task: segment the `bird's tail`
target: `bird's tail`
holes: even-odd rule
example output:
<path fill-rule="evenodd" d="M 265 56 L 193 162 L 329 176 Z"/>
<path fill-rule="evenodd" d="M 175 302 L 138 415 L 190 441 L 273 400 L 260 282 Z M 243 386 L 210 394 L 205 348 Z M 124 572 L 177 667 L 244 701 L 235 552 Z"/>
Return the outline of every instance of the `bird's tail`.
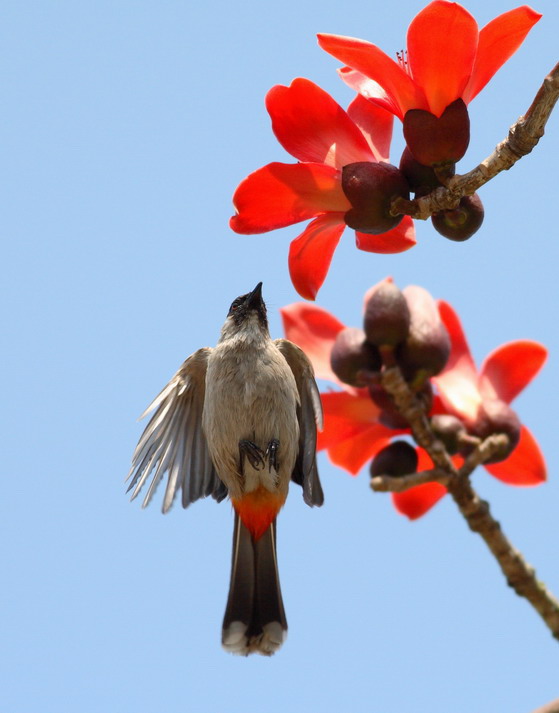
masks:
<path fill-rule="evenodd" d="M 233 653 L 244 655 L 255 653 L 269 656 L 280 648 L 286 636 L 287 625 L 280 587 L 276 553 L 276 524 L 275 519 L 261 537 L 255 539 L 242 522 L 239 515 L 235 512 L 235 520 L 230 588 L 222 629 L 222 644 L 225 649 Z"/>

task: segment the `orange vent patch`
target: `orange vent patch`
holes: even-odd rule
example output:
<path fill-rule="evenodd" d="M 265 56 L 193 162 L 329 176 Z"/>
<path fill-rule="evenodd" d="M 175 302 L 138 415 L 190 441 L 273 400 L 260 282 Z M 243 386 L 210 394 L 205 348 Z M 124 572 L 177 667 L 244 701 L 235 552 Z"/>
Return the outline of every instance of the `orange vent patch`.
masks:
<path fill-rule="evenodd" d="M 246 494 L 239 498 L 233 498 L 232 503 L 242 522 L 253 536 L 255 540 L 260 538 L 268 528 L 285 502 L 285 497 L 279 494 L 270 492 L 260 485 L 256 490 Z"/>

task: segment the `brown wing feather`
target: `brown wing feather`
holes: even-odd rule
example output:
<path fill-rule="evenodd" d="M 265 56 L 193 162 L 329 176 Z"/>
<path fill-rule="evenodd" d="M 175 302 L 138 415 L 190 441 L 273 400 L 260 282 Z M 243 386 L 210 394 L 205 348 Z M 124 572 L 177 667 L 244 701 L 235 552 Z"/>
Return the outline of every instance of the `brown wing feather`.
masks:
<path fill-rule="evenodd" d="M 300 429 L 299 452 L 292 476 L 292 480 L 302 486 L 304 501 L 311 506 L 319 506 L 323 504 L 324 498 L 323 492 L 319 478 L 316 461 L 317 426 L 321 431 L 323 423 L 322 405 L 312 366 L 308 358 L 300 348 L 288 340 L 284 339 L 278 339 L 274 342 L 288 363 L 294 375 L 300 398 L 300 405 L 297 411 Z"/>
<path fill-rule="evenodd" d="M 202 413 L 204 404 L 207 358 L 212 349 L 204 348 L 197 351 L 186 360 L 167 385 L 144 412 L 142 418 L 155 409 L 154 414 L 146 427 L 134 452 L 131 469 L 128 476 L 131 480 L 128 491 L 132 490 L 132 500 L 136 497 L 153 472 L 152 479 L 143 502 L 143 508 L 148 504 L 163 476 L 169 473 L 163 501 L 163 512 L 168 512 L 178 491 L 182 489 L 182 506 L 186 507 L 197 499 L 210 495 L 219 501 L 226 497 L 228 491 L 217 475 L 211 460 L 202 426 Z"/>

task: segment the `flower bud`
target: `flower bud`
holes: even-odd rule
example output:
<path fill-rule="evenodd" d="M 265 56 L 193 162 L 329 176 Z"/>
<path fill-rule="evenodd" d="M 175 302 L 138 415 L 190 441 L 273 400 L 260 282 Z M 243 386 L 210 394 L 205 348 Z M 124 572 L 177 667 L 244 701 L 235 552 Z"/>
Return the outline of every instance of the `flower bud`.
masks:
<path fill-rule="evenodd" d="M 485 463 L 494 463 L 499 462 L 507 458 L 515 448 L 520 438 L 521 424 L 515 412 L 504 402 L 498 399 L 488 399 L 483 401 L 479 408 L 477 416 L 473 426 L 470 430 L 476 435 L 484 439 L 494 434 L 503 434 L 508 436 L 509 441 L 508 445 L 494 455 Z"/>
<path fill-rule="evenodd" d="M 400 440 L 393 442 L 378 452 L 371 463 L 370 470 L 371 477 L 382 475 L 386 475 L 394 477 L 404 476 L 416 472 L 418 463 L 418 456 L 415 448 L 405 441 Z"/>
<path fill-rule="evenodd" d="M 426 195 L 442 185 L 434 170 L 429 166 L 424 165 L 415 160 L 408 146 L 406 146 L 400 160 L 399 167 L 408 182 L 410 188 L 415 194 L 416 198 Z M 455 174 L 455 167 L 453 163 L 446 166 L 445 175 L 450 178 Z"/>
<path fill-rule="evenodd" d="M 446 107 L 440 118 L 425 110 L 415 109 L 407 111 L 404 117 L 403 128 L 405 140 L 414 158 L 420 163 L 426 166 L 438 166 L 459 161 L 464 155 L 468 147 L 470 135 L 470 125 L 468 111 L 463 99 L 459 98 Z"/>
<path fill-rule="evenodd" d="M 393 165 L 382 162 L 357 162 L 343 166 L 342 175 L 342 189 L 353 207 L 345 213 L 344 220 L 349 227 L 364 233 L 379 234 L 386 232 L 397 226 L 402 219 L 403 215 L 391 216 L 390 207 L 393 200 L 398 197 L 409 199 L 409 187 L 402 173 Z"/>
<path fill-rule="evenodd" d="M 412 380 L 417 371 L 423 371 L 429 376 L 437 375 L 447 363 L 450 353 L 450 339 L 447 331 L 441 320 L 435 300 L 424 288 L 412 285 L 405 288 L 403 292 L 409 306 L 411 318 L 408 337 L 397 349 L 396 358 L 406 378 Z"/>
<path fill-rule="evenodd" d="M 382 363 L 380 355 L 375 346 L 366 342 L 364 331 L 358 328 L 348 327 L 338 333 L 330 355 L 330 361 L 332 369 L 338 378 L 345 383 L 355 386 L 365 386 L 364 382 L 359 379 L 359 372 L 363 370 L 370 371 L 379 371 Z"/>
<path fill-rule="evenodd" d="M 447 452 L 451 455 L 458 453 L 462 446 L 460 442 L 460 437 L 466 434 L 466 429 L 462 421 L 453 415 L 445 414 L 436 414 L 431 419 L 431 427 L 435 435 L 443 444 Z"/>
<path fill-rule="evenodd" d="M 460 242 L 469 239 L 479 229 L 483 222 L 484 218 L 484 210 L 482 202 L 477 193 L 470 196 L 464 196 L 460 201 L 459 205 L 455 209 L 443 211 L 433 214 L 431 219 L 433 227 L 442 235 L 451 240 Z"/>
<path fill-rule="evenodd" d="M 404 341 L 408 334 L 410 322 L 410 312 L 405 298 L 401 291 L 389 278 L 375 285 L 365 306 L 364 329 L 367 341 L 379 347 L 384 345 L 394 347 Z"/>

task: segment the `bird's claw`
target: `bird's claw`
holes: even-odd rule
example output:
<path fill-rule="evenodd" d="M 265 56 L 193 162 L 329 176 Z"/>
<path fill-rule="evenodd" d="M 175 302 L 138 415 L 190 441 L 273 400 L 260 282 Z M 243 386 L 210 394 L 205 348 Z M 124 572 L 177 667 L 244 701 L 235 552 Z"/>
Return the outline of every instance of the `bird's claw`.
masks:
<path fill-rule="evenodd" d="M 256 444 L 251 441 L 245 439 L 240 441 L 239 442 L 239 450 L 240 456 L 241 472 L 244 472 L 244 458 L 248 459 L 252 467 L 256 470 L 262 469 L 265 465 L 264 454 L 260 448 Z"/>
<path fill-rule="evenodd" d="M 278 467 L 278 463 L 277 454 L 279 446 L 279 442 L 276 438 L 270 441 L 266 450 L 265 456 L 268 457 L 268 468 L 270 473 L 273 468 L 277 473 Z"/>

